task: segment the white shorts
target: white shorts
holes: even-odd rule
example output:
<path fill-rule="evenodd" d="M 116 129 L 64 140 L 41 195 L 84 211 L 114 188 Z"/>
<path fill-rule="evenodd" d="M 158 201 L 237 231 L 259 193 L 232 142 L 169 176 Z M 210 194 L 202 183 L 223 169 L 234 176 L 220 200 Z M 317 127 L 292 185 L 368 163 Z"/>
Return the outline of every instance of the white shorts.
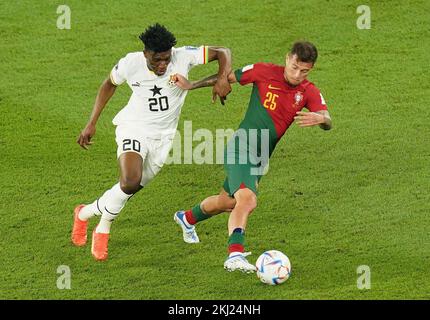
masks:
<path fill-rule="evenodd" d="M 117 159 L 124 153 L 131 152 L 138 153 L 142 158 L 142 175 L 141 186 L 147 185 L 161 169 L 167 158 L 173 142 L 173 137 L 150 137 L 141 130 L 141 128 L 127 124 L 116 126 L 116 142 L 118 146 L 117 151 Z"/>

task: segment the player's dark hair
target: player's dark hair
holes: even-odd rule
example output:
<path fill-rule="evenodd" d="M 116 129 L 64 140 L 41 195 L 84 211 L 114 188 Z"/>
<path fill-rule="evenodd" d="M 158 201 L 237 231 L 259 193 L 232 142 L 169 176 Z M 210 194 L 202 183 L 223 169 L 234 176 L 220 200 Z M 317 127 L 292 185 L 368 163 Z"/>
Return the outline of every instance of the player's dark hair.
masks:
<path fill-rule="evenodd" d="M 148 27 L 138 38 L 143 42 L 145 49 L 156 52 L 162 52 L 170 50 L 176 43 L 176 39 L 174 35 L 166 29 L 166 27 L 157 23 Z"/>
<path fill-rule="evenodd" d="M 305 41 L 299 41 L 294 43 L 292 48 L 290 52 L 292 56 L 293 55 L 296 54 L 298 58 L 299 61 L 309 63 L 313 63 L 313 65 L 316 61 L 318 56 L 318 52 L 316 48 L 312 43 Z"/>

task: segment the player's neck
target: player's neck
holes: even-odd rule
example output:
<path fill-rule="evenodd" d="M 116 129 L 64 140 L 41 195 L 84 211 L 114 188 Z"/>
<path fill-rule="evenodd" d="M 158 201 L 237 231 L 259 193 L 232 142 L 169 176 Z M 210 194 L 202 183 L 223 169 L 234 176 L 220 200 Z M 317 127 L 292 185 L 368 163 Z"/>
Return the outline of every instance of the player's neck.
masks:
<path fill-rule="evenodd" d="M 300 83 L 296 85 L 292 84 L 286 79 L 285 80 L 286 83 L 289 87 L 294 88 L 295 88 L 301 85 L 301 83 Z"/>
<path fill-rule="evenodd" d="M 307 79 L 305 79 L 299 83 L 294 85 L 295 84 L 290 83 L 290 82 L 285 76 L 284 79 L 287 85 L 292 88 L 296 88 L 302 85 L 306 80 Z"/>

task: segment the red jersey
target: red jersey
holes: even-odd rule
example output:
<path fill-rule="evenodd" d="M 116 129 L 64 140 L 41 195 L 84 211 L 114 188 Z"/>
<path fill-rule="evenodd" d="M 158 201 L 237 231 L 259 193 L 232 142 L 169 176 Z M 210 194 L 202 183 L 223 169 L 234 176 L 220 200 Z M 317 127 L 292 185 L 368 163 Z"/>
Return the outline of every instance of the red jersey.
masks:
<path fill-rule="evenodd" d="M 249 129 L 269 129 L 270 135 L 270 152 L 271 154 L 276 144 L 292 123 L 297 112 L 305 108 L 312 112 L 327 110 L 325 102 L 319 90 L 312 82 L 305 80 L 297 86 L 293 87 L 288 84 L 284 77 L 284 66 L 265 63 L 256 63 L 235 71 L 236 78 L 242 86 L 253 82 L 253 88 L 247 112 L 243 120 L 240 125 L 240 128 Z"/>

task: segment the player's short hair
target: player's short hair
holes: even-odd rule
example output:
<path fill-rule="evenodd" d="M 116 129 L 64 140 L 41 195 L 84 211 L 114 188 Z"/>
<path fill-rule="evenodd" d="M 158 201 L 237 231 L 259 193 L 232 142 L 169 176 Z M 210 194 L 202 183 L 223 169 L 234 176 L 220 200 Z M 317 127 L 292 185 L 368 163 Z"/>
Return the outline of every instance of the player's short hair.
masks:
<path fill-rule="evenodd" d="M 293 44 L 290 54 L 292 55 L 296 54 L 298 58 L 298 60 L 302 62 L 311 63 L 315 64 L 316 61 L 318 56 L 318 52 L 316 48 L 312 43 L 305 41 L 298 41 Z"/>
<path fill-rule="evenodd" d="M 176 43 L 176 39 L 174 35 L 166 29 L 166 27 L 157 23 L 149 27 L 138 37 L 143 43 L 146 50 L 157 52 L 164 52 L 170 50 Z"/>

